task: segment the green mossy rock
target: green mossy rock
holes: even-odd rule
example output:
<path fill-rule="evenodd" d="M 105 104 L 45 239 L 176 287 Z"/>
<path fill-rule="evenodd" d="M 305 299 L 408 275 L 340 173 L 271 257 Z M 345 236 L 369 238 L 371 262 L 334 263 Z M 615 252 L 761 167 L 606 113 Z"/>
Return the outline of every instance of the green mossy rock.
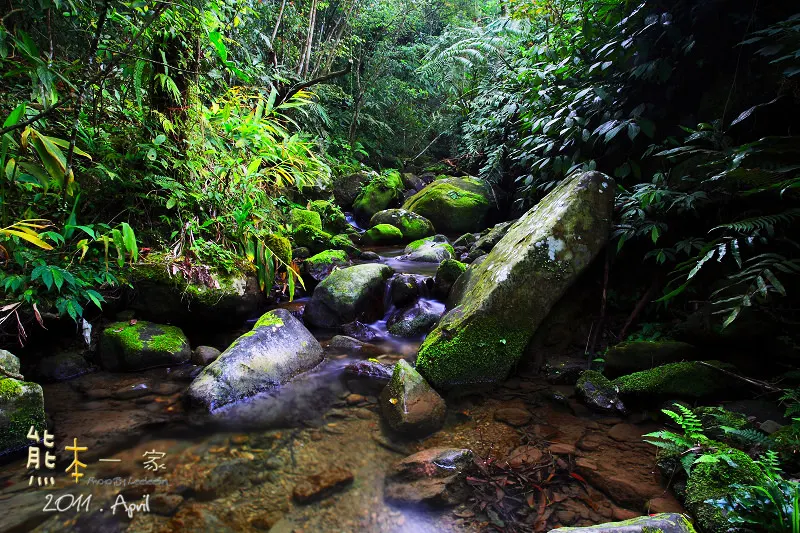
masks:
<path fill-rule="evenodd" d="M 551 530 L 547 533 L 560 533 L 564 532 L 579 533 L 697 533 L 692 524 L 684 515 L 676 513 L 663 513 L 650 516 L 643 516 L 623 521 L 583 527 L 565 527 Z"/>
<path fill-rule="evenodd" d="M 294 229 L 293 237 L 296 246 L 308 248 L 312 254 L 318 253 L 330 248 L 332 238 L 330 234 L 310 225 L 302 225 Z"/>
<path fill-rule="evenodd" d="M 269 234 L 264 239 L 265 246 L 277 257 L 283 262 L 287 264 L 290 264 L 292 260 L 292 249 L 291 242 L 287 238 L 277 234 Z"/>
<path fill-rule="evenodd" d="M 681 362 L 663 365 L 649 370 L 637 372 L 617 378 L 613 382 L 623 399 L 627 397 L 649 402 L 655 402 L 674 399 L 692 399 L 709 398 L 725 392 L 730 392 L 735 384 L 732 380 L 723 373 L 698 362 Z M 717 361 L 712 361 L 708 363 L 720 367 L 731 367 Z"/>
<path fill-rule="evenodd" d="M 386 245 L 399 243 L 403 241 L 403 232 L 398 228 L 389 224 L 378 224 L 364 233 L 363 238 L 365 242 L 373 244 L 381 244 Z"/>
<path fill-rule="evenodd" d="M 729 411 L 721 407 L 709 407 L 704 406 L 693 409 L 693 411 L 701 421 L 704 433 L 708 437 L 712 439 L 724 441 L 729 439 L 730 437 L 722 427 L 728 427 L 740 430 L 749 429 L 756 430 L 755 426 L 749 421 L 745 415 Z"/>
<path fill-rule="evenodd" d="M 188 340 L 181 330 L 175 326 L 162 325 L 144 321 L 138 321 L 133 324 L 126 322 L 112 323 L 103 330 L 100 347 L 100 355 L 103 368 L 110 371 L 135 371 L 154 367 L 181 364 L 190 360 L 191 352 Z"/>
<path fill-rule="evenodd" d="M 413 212 L 402 209 L 388 209 L 377 213 L 370 219 L 370 227 L 374 227 L 381 224 L 389 224 L 399 229 L 406 241 L 414 241 L 435 234 L 434 225 L 426 218 Z"/>
<path fill-rule="evenodd" d="M 437 269 L 434 279 L 434 288 L 437 295 L 442 298 L 446 299 L 456 281 L 467 269 L 467 265 L 454 259 L 446 259 L 442 261 Z"/>
<path fill-rule="evenodd" d="M 349 259 L 347 253 L 341 250 L 327 250 L 311 257 L 304 262 L 304 267 L 307 274 L 316 282 L 320 282 L 328 276 L 334 269 L 346 267 L 349 263 Z"/>
<path fill-rule="evenodd" d="M 395 366 L 390 382 L 382 392 L 380 396 L 380 403 L 383 415 L 390 427 L 396 431 L 419 437 L 435 432 L 443 426 L 446 413 L 446 406 L 444 401 L 416 370 L 402 358 Z"/>
<path fill-rule="evenodd" d="M 614 181 L 599 172 L 586 172 L 564 181 L 510 228 L 508 232 L 480 264 L 468 270 L 469 275 L 458 302 L 443 318 L 421 346 L 417 363 L 420 373 L 437 388 L 503 380 L 519 359 L 530 338 L 555 304 L 606 244 L 613 211 Z"/>
<path fill-rule="evenodd" d="M 334 234 L 343 233 L 349 225 L 343 212 L 338 206 L 329 201 L 323 200 L 315 200 L 309 204 L 309 209 L 319 214 L 322 224 L 322 228 L 327 232 Z"/>
<path fill-rule="evenodd" d="M 450 177 L 435 181 L 407 200 L 403 205 L 403 209 L 419 214 L 429 220 L 438 231 L 448 234 L 460 234 L 482 230 L 486 224 L 486 219 L 492 203 L 492 193 L 491 188 L 487 183 L 471 177 L 459 178 Z"/>
<path fill-rule="evenodd" d="M 404 250 L 404 254 L 401 259 L 408 261 L 438 263 L 440 263 L 445 260 L 455 258 L 455 251 L 444 236 L 440 235 L 429 237 L 415 241 L 406 246 Z"/>
<path fill-rule="evenodd" d="M 379 176 L 375 177 L 365 186 L 364 186 L 353 204 L 354 213 L 359 220 L 368 221 L 377 213 L 400 204 L 403 199 L 403 183 L 399 172 L 395 170 L 388 170 Z"/>
<path fill-rule="evenodd" d="M 763 479 L 763 475 L 760 469 L 750 457 L 744 452 L 734 448 L 724 449 L 718 450 L 727 454 L 736 466 L 730 466 L 727 462 L 722 460 L 716 463 L 698 463 L 693 467 L 686 484 L 686 495 L 684 504 L 694 517 L 697 529 L 704 533 L 726 533 L 729 529 L 730 525 L 725 517 L 721 508 L 706 501 L 722 499 L 731 493 L 731 484 L 758 485 Z"/>
<path fill-rule="evenodd" d="M 26 437 L 32 425 L 41 435 L 46 426 L 44 407 L 43 391 L 41 386 L 35 383 L 21 381 L 10 378 L 2 378 L 0 382 L 0 455 L 18 450 L 31 444 Z"/>
<path fill-rule="evenodd" d="M 0 349 L 0 367 L 7 372 L 13 374 L 20 374 L 20 360 L 16 356 L 9 352 L 5 350 Z"/>
<path fill-rule="evenodd" d="M 339 176 L 333 178 L 333 194 L 337 204 L 344 209 L 348 209 L 352 207 L 356 199 L 359 195 L 363 187 L 379 175 L 374 171 L 364 171 L 351 174 Z"/>
<path fill-rule="evenodd" d="M 304 309 L 304 321 L 310 325 L 322 328 L 332 328 L 358 320 L 368 323 L 383 317 L 386 280 L 392 275 L 392 269 L 386 265 L 370 263 L 335 270 L 316 287 L 311 299 Z"/>
<path fill-rule="evenodd" d="M 361 252 L 351 239 L 350 235 L 344 234 L 340 234 L 332 237 L 330 241 L 330 248 L 332 249 L 345 251 L 349 255 L 353 257 L 358 257 Z"/>
<path fill-rule="evenodd" d="M 321 230 L 323 228 L 320 214 L 311 210 L 299 209 L 292 209 L 290 213 L 290 222 L 293 228 L 297 228 L 303 225 L 308 225 Z"/>
<path fill-rule="evenodd" d="M 665 364 L 683 361 L 690 361 L 700 359 L 702 354 L 693 346 L 684 342 L 670 341 L 626 341 L 610 347 L 605 355 L 605 372 L 614 377 L 634 372 L 650 369 Z"/>
<path fill-rule="evenodd" d="M 472 246 L 479 239 L 479 235 L 474 233 L 465 233 L 459 237 L 452 243 L 454 247 L 463 247 L 468 248 Z"/>
<path fill-rule="evenodd" d="M 203 369 L 190 385 L 187 394 L 190 403 L 201 406 L 209 411 L 274 388 L 289 381 L 295 376 L 316 366 L 324 359 L 323 349 L 311 333 L 286 309 L 277 309 L 263 315 L 256 323 L 251 331 L 241 336 L 213 362 Z"/>

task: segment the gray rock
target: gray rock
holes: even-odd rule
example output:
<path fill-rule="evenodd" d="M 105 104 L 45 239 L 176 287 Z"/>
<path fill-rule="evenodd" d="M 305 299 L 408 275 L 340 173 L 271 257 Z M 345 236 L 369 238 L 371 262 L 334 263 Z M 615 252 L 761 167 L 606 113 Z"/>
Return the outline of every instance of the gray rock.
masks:
<path fill-rule="evenodd" d="M 10 352 L 0 349 L 0 367 L 7 372 L 13 374 L 20 374 L 20 360 L 14 355 Z"/>
<path fill-rule="evenodd" d="M 394 464 L 386 475 L 384 489 L 384 496 L 387 501 L 397 504 L 411 504 L 454 505 L 465 501 L 469 494 L 465 476 L 473 463 L 473 453 L 468 449 L 431 448 L 412 455 Z"/>
<path fill-rule="evenodd" d="M 512 224 L 512 222 L 504 222 L 496 225 L 477 240 L 472 246 L 469 252 L 469 258 L 473 260 L 482 255 L 488 254 L 501 239 L 506 235 Z"/>
<path fill-rule="evenodd" d="M 472 383 L 495 382 L 504 379 L 520 358 L 531 337 L 555 304 L 606 244 L 613 212 L 614 181 L 600 172 L 585 172 L 565 180 L 513 225 L 480 265 L 466 270 L 469 275 L 460 300 L 443 318 L 421 346 L 417 363 L 420 371 L 434 386 L 443 387 Z"/>
<path fill-rule="evenodd" d="M 380 396 L 380 403 L 384 417 L 391 428 L 399 432 L 421 437 L 434 432 L 442 427 L 446 413 L 446 406 L 444 401 L 430 386 L 417 371 L 404 360 L 400 360 L 395 366 L 391 380 Z"/>
<path fill-rule="evenodd" d="M 402 181 L 404 186 L 408 189 L 413 189 L 414 193 L 422 189 L 426 184 L 422 179 L 412 173 L 405 172 L 401 174 Z"/>
<path fill-rule="evenodd" d="M 366 261 L 378 261 L 382 258 L 376 253 L 372 251 L 363 251 L 359 256 L 359 260 Z"/>
<path fill-rule="evenodd" d="M 454 259 L 455 253 L 451 245 L 445 242 L 438 242 L 430 240 L 426 240 L 418 245 L 419 241 L 409 244 L 404 251 L 404 255 L 400 258 L 401 260 L 419 262 L 441 263 L 441 261 L 448 259 Z"/>
<path fill-rule="evenodd" d="M 86 360 L 82 354 L 75 352 L 64 352 L 41 359 L 38 365 L 38 374 L 44 379 L 48 381 L 65 381 L 83 375 L 92 371 L 93 369 L 92 365 Z"/>
<path fill-rule="evenodd" d="M 310 332 L 285 309 L 277 309 L 262 316 L 250 332 L 240 337 L 212 363 L 204 369 L 191 384 L 187 392 L 190 402 L 211 410 L 284 384 L 298 374 L 314 367 L 324 359 L 322 347 Z"/>
<path fill-rule="evenodd" d="M 607 378 L 597 371 L 588 370 L 582 373 L 575 384 L 577 396 L 591 409 L 596 411 L 614 414 L 625 414 L 626 410 L 618 395 L 614 386 Z"/>
<path fill-rule="evenodd" d="M 192 355 L 191 362 L 196 365 L 207 366 L 216 360 L 222 352 L 214 347 L 204 346 L 198 346 L 194 351 Z"/>
<path fill-rule="evenodd" d="M 377 173 L 373 171 L 367 172 L 359 172 L 352 174 L 333 178 L 333 195 L 336 202 L 341 208 L 346 209 L 350 208 L 359 194 L 362 187 L 368 183 L 375 177 L 377 177 Z"/>
<path fill-rule="evenodd" d="M 380 332 L 370 326 L 358 321 L 354 321 L 343 325 L 339 328 L 340 332 L 345 336 L 351 337 L 363 342 L 370 342 L 381 338 Z"/>
<path fill-rule="evenodd" d="M 390 333 L 395 336 L 408 338 L 418 337 L 431 331 L 440 318 L 443 312 L 442 308 L 437 309 L 429 301 L 418 301 L 417 303 L 407 308 L 399 310 L 391 316 L 387 322 L 387 328 Z"/>
<path fill-rule="evenodd" d="M 384 350 L 373 344 L 364 342 L 352 337 L 341 335 L 336 335 L 328 342 L 327 347 L 332 350 L 340 352 L 355 354 L 372 357 L 383 354 Z"/>
<path fill-rule="evenodd" d="M 643 516 L 620 522 L 616 522 L 584 527 L 566 527 L 551 530 L 547 533 L 560 533 L 564 532 L 579 533 L 648 533 L 652 532 L 667 533 L 695 533 L 695 529 L 685 516 L 677 513 L 664 513 L 651 516 Z"/>
<path fill-rule="evenodd" d="M 452 243 L 455 248 L 468 248 L 472 246 L 478 239 L 478 235 L 471 233 L 465 233 L 459 237 Z"/>
<path fill-rule="evenodd" d="M 316 287 L 310 301 L 306 306 L 304 312 L 304 321 L 313 326 L 325 328 L 333 328 L 357 320 L 370 322 L 383 316 L 384 304 L 383 300 L 385 284 L 393 271 L 390 267 L 380 264 L 364 264 L 335 270 Z"/>
<path fill-rule="evenodd" d="M 431 278 L 424 276 L 412 274 L 398 274 L 392 280 L 390 286 L 390 293 L 392 301 L 394 305 L 400 307 L 408 305 L 421 296 L 425 296 L 429 294 L 432 283 Z"/>
<path fill-rule="evenodd" d="M 108 371 L 135 371 L 154 367 L 174 365 L 187 362 L 191 355 L 189 343 L 183 332 L 177 327 L 143 321 L 133 322 L 115 322 L 106 327 L 102 333 L 100 351 L 102 366 Z"/>

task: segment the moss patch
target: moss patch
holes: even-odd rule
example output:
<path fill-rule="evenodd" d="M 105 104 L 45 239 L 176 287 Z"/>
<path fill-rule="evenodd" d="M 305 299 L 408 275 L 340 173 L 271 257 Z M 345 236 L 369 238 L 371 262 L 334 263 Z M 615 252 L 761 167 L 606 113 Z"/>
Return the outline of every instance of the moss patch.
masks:
<path fill-rule="evenodd" d="M 297 228 L 303 225 L 308 225 L 321 230 L 322 228 L 322 221 L 319 213 L 310 210 L 298 209 L 292 209 L 290 213 L 290 222 L 293 228 Z"/>
<path fill-rule="evenodd" d="M 731 382 L 723 373 L 696 362 L 681 362 L 664 365 L 648 370 L 637 372 L 618 378 L 613 382 L 618 388 L 621 395 L 633 396 L 655 400 L 667 398 L 689 398 L 696 399 L 715 395 L 729 389 Z M 717 361 L 710 361 L 711 365 L 723 367 L 731 367 Z"/>
<path fill-rule="evenodd" d="M 321 264 L 328 265 L 336 263 L 346 264 L 348 260 L 347 254 L 341 250 L 328 250 L 313 256 L 306 260 L 306 263 L 312 265 Z"/>
<path fill-rule="evenodd" d="M 447 282 L 452 284 L 460 275 L 466 271 L 467 265 L 455 259 L 447 259 L 442 261 L 437 269 L 435 276 L 437 281 Z"/>
<path fill-rule="evenodd" d="M 331 235 L 315 227 L 308 225 L 301 225 L 295 229 L 293 235 L 295 244 L 299 247 L 307 247 L 314 255 L 329 248 L 331 244 Z"/>
<path fill-rule="evenodd" d="M 459 234 L 483 229 L 490 206 L 489 198 L 490 192 L 488 185 L 473 178 L 447 178 L 431 183 L 404 203 L 403 208 L 418 214 L 429 220 L 437 230 L 448 234 L 452 233 Z"/>
<path fill-rule="evenodd" d="M 390 224 L 398 228 L 402 233 L 404 238 L 409 241 L 417 240 L 435 234 L 434 225 L 426 218 L 413 212 L 402 209 L 388 209 L 377 213 L 370 219 L 370 226 L 374 227 L 380 224 Z"/>
<path fill-rule="evenodd" d="M 291 263 L 292 259 L 292 249 L 291 242 L 285 237 L 275 234 L 269 234 L 264 239 L 265 246 L 277 257 L 282 261 L 287 264 Z"/>
<path fill-rule="evenodd" d="M 102 363 L 105 368 L 112 371 L 123 370 L 138 370 L 158 366 L 185 362 L 190 357 L 190 350 L 188 342 L 184 334 L 178 327 L 156 324 L 144 321 L 139 321 L 133 324 L 126 322 L 111 323 L 103 332 L 100 347 Z"/>
<path fill-rule="evenodd" d="M 255 324 L 253 330 L 261 327 L 282 327 L 284 323 L 283 319 L 277 314 L 273 312 L 268 312 L 261 316 Z"/>
<path fill-rule="evenodd" d="M 0 379 L 0 411 L 4 416 L 0 418 L 0 453 L 8 452 L 28 446 L 27 435 L 32 425 L 40 434 L 46 427 L 42 386 L 35 383 L 19 381 L 11 378 Z"/>
<path fill-rule="evenodd" d="M 692 470 L 687 482 L 685 506 L 692 512 L 700 529 L 706 533 L 725 533 L 729 526 L 721 508 L 707 501 L 720 499 L 731 493 L 730 484 L 758 484 L 763 478 L 762 472 L 751 458 L 745 453 L 733 448 L 724 450 L 736 466 L 734 467 L 723 461 L 716 463 L 698 463 Z"/>

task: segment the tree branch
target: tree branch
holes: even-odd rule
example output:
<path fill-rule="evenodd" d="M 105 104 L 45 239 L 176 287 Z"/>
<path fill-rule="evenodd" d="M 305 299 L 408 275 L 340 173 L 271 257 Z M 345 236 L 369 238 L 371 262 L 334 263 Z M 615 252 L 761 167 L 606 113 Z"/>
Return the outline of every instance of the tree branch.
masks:
<path fill-rule="evenodd" d="M 326 82 L 349 73 L 352 68 L 352 63 L 349 63 L 345 69 L 338 71 L 306 81 L 298 83 L 290 87 L 286 92 L 279 95 L 278 101 L 278 105 L 287 101 L 300 91 L 317 84 Z"/>

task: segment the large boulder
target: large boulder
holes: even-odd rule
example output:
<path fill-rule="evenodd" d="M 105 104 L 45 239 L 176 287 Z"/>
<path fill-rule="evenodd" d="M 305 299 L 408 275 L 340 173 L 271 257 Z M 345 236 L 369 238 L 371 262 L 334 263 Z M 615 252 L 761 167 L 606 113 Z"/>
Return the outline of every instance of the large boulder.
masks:
<path fill-rule="evenodd" d="M 385 477 L 384 494 L 386 500 L 396 504 L 409 504 L 454 505 L 465 501 L 469 495 L 469 489 L 466 483 L 467 472 L 473 465 L 473 453 L 468 449 L 432 448 L 421 451 L 403 459 L 392 466 Z"/>
<path fill-rule="evenodd" d="M 333 178 L 333 195 L 338 205 L 345 209 L 352 207 L 362 188 L 378 175 L 375 171 L 363 171 L 336 177 Z"/>
<path fill-rule="evenodd" d="M 377 213 L 370 219 L 370 227 L 374 227 L 380 224 L 389 224 L 396 227 L 401 231 L 406 242 L 418 240 L 434 234 L 435 232 L 433 224 L 426 218 L 416 213 L 402 209 L 388 209 Z"/>
<path fill-rule="evenodd" d="M 418 240 L 408 244 L 404 250 L 404 255 L 400 258 L 407 261 L 439 263 L 447 259 L 451 259 L 455 258 L 455 252 L 453 248 L 443 236 L 438 235 Z"/>
<path fill-rule="evenodd" d="M 44 408 L 43 391 L 40 385 L 11 378 L 2 378 L 0 382 L 0 455 L 20 449 L 31 444 L 26 437 L 32 425 L 40 434 L 46 427 L 46 422 Z"/>
<path fill-rule="evenodd" d="M 304 224 L 295 228 L 293 232 L 293 238 L 296 246 L 308 248 L 312 254 L 316 254 L 331 248 L 331 242 L 332 236 L 328 233 L 314 226 Z"/>
<path fill-rule="evenodd" d="M 503 380 L 519 359 L 530 338 L 555 304 L 606 244 L 612 218 L 614 195 L 614 181 L 600 172 L 585 172 L 565 180 L 511 227 L 506 235 L 479 265 L 472 269 L 457 305 L 447 313 L 421 346 L 417 363 L 420 371 L 435 387 Z"/>
<path fill-rule="evenodd" d="M 623 521 L 582 527 L 564 527 L 551 530 L 547 533 L 560 533 L 564 532 L 577 533 L 695 533 L 692 523 L 683 515 L 676 513 L 663 513 L 650 516 L 643 516 Z"/>
<path fill-rule="evenodd" d="M 390 333 L 395 336 L 407 338 L 419 337 L 431 331 L 442 315 L 443 309 L 442 305 L 435 306 L 431 302 L 420 300 L 415 304 L 407 308 L 399 310 L 390 317 L 387 322 L 387 328 Z"/>
<path fill-rule="evenodd" d="M 605 355 L 605 372 L 613 377 L 649 369 L 668 363 L 699 359 L 702 355 L 701 351 L 687 343 L 675 341 L 625 341 L 610 347 Z"/>
<path fill-rule="evenodd" d="M 290 213 L 290 222 L 293 228 L 297 228 L 303 225 L 308 225 L 321 230 L 323 226 L 322 225 L 320 214 L 314 211 L 302 209 L 292 209 Z"/>
<path fill-rule="evenodd" d="M 384 417 L 391 428 L 399 432 L 421 437 L 434 432 L 441 428 L 444 423 L 446 412 L 446 406 L 444 400 L 431 387 L 419 373 L 404 360 L 401 360 L 395 365 L 391 380 L 381 394 L 380 403 Z"/>
<path fill-rule="evenodd" d="M 466 177 L 460 178 L 450 177 L 437 180 L 425 187 L 419 192 L 407 200 L 403 205 L 403 209 L 416 213 L 428 219 L 439 232 L 450 234 L 462 234 L 467 232 L 480 231 L 486 226 L 486 220 L 493 201 L 493 196 L 491 188 L 487 183 L 476 178 Z"/>
<path fill-rule="evenodd" d="M 403 183 L 399 172 L 395 170 L 389 170 L 372 179 L 366 186 L 364 186 L 353 204 L 353 209 L 356 216 L 361 221 L 368 222 L 376 213 L 398 205 L 403 201 Z"/>
<path fill-rule="evenodd" d="M 258 320 L 251 331 L 241 336 L 212 363 L 203 369 L 190 385 L 186 395 L 191 403 L 212 410 L 274 388 L 287 382 L 295 376 L 318 365 L 324 359 L 323 348 L 311 333 L 286 309 L 276 309 L 265 314 Z"/>
<path fill-rule="evenodd" d="M 392 274 L 392 269 L 386 265 L 370 263 L 335 270 L 316 287 L 311 299 L 305 308 L 303 317 L 305 322 L 313 326 L 324 328 L 334 328 L 358 320 L 370 322 L 383 316 L 385 287 L 386 281 Z"/>
<path fill-rule="evenodd" d="M 191 356 L 190 344 L 181 329 L 174 326 L 157 324 L 145 321 L 113 322 L 103 330 L 100 345 L 100 357 L 103 368 L 110 371 L 136 371 L 154 367 L 175 365 L 187 362 Z"/>

